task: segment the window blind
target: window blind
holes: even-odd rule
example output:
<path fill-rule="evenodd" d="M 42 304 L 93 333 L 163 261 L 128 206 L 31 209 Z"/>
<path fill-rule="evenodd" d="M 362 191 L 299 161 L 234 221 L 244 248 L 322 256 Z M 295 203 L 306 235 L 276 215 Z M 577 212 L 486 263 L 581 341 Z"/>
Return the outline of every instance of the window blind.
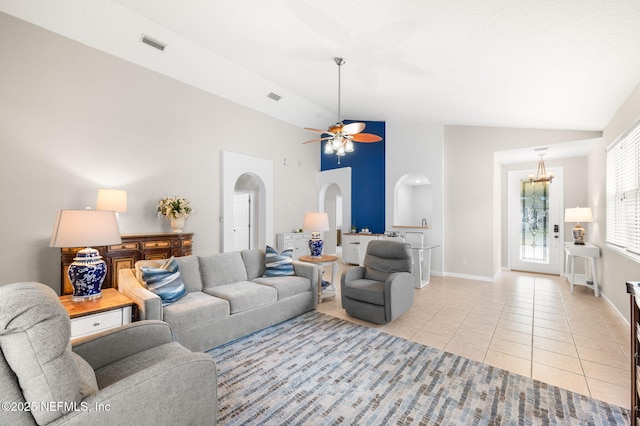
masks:
<path fill-rule="evenodd" d="M 607 242 L 636 254 L 640 255 L 640 122 L 637 122 L 631 130 L 616 141 L 607 151 L 606 168 L 606 222 Z"/>

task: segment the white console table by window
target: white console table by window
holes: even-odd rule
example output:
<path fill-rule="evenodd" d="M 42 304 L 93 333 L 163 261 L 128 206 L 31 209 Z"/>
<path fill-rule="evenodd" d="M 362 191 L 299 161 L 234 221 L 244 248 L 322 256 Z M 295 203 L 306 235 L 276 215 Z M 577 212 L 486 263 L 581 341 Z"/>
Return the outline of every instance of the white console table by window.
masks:
<path fill-rule="evenodd" d="M 566 277 L 570 283 L 572 294 L 574 285 L 581 285 L 586 286 L 592 289 L 596 297 L 600 297 L 600 293 L 597 278 L 596 258 L 600 257 L 600 248 L 587 242 L 583 245 L 577 245 L 571 242 L 565 242 L 566 263 L 565 272 Z M 575 257 L 581 257 L 586 259 L 585 270 L 585 274 L 575 274 Z"/>

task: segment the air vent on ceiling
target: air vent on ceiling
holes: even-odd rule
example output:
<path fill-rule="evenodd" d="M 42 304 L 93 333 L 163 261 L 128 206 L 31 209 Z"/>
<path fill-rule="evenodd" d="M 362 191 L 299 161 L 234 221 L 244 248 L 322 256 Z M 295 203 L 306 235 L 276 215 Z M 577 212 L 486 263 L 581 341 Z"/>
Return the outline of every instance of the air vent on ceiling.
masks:
<path fill-rule="evenodd" d="M 276 100 L 274 101 L 279 101 L 281 98 L 281 96 L 276 94 L 272 92 L 267 95 L 270 99 Z"/>
<path fill-rule="evenodd" d="M 144 43 L 161 51 L 165 51 L 166 45 L 143 34 L 141 40 Z"/>

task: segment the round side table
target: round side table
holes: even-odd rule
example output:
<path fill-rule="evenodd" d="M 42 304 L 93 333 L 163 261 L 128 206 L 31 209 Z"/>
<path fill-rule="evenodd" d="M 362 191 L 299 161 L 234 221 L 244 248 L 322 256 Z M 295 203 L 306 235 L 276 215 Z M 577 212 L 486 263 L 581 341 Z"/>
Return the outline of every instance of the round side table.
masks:
<path fill-rule="evenodd" d="M 333 255 L 323 255 L 319 257 L 306 256 L 300 256 L 299 260 L 303 262 L 316 264 L 321 266 L 319 274 L 318 287 L 319 304 L 325 298 L 336 297 L 336 289 L 334 285 L 337 272 L 337 263 L 338 257 Z M 325 266 L 331 266 L 331 280 L 329 285 L 326 289 L 322 290 L 322 283 L 323 267 Z"/>

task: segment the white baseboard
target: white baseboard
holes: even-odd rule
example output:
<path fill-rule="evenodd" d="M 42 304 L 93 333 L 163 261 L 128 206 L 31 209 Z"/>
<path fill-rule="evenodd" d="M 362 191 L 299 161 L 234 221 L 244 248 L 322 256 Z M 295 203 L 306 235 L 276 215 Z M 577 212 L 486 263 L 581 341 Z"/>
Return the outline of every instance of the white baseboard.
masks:
<path fill-rule="evenodd" d="M 441 276 L 449 277 L 453 277 L 472 280 L 478 281 L 489 282 L 493 282 L 495 281 L 493 277 L 478 276 L 474 275 L 461 274 L 457 273 L 446 272 Z"/>
<path fill-rule="evenodd" d="M 630 327 L 630 323 L 618 309 L 606 296 L 602 291 L 602 289 L 600 289 L 600 297 L 604 299 L 613 309 L 625 323 Z"/>

